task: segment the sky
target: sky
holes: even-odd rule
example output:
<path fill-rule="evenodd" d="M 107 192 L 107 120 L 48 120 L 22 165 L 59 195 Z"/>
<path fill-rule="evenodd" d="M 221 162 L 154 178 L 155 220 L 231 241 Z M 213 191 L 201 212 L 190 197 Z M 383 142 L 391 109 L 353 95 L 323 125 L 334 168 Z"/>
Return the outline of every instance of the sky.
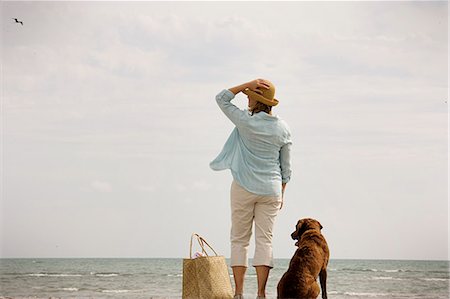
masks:
<path fill-rule="evenodd" d="M 220 91 L 262 77 L 273 82 L 280 102 L 273 112 L 288 123 L 292 133 L 292 177 L 287 186 L 283 207 L 276 218 L 273 244 L 274 258 L 291 258 L 296 248 L 290 236 L 299 218 L 311 217 L 320 221 L 333 259 L 428 259 L 447 260 L 449 255 L 448 147 L 448 5 L 446 1 L 408 2 L 15 2 L 1 1 L 1 155 L 0 257 L 188 257 L 191 234 L 195 232 L 203 236 L 219 254 L 229 257 L 231 221 L 229 195 L 232 177 L 229 171 L 211 171 L 209 164 L 221 150 L 234 126 L 217 107 L 215 97 Z M 243 110 L 247 105 L 245 94 L 238 94 L 233 102 Z M 254 241 L 253 236 L 248 257 L 253 257 Z"/>

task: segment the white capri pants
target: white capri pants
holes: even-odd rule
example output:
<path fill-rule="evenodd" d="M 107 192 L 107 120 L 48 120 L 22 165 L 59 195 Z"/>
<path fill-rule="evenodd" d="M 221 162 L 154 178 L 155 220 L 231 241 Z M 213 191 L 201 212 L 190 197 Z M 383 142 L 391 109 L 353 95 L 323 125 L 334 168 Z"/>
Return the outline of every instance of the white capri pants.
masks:
<path fill-rule="evenodd" d="M 282 199 L 281 195 L 277 196 L 265 196 L 252 193 L 246 190 L 233 180 L 230 193 L 231 203 L 231 215 L 232 221 L 231 234 L 231 267 L 236 266 L 243 266 L 248 267 L 248 251 L 249 243 L 252 233 L 253 219 L 255 223 L 255 252 L 253 260 L 253 266 L 268 266 L 273 269 L 273 253 L 272 248 L 273 228 L 276 216 L 280 208 Z"/>

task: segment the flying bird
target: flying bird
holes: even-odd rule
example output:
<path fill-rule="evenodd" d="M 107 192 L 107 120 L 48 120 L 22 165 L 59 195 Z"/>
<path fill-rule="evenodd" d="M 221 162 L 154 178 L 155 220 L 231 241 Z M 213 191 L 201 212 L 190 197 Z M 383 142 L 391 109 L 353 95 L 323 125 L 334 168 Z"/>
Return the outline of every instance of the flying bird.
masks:
<path fill-rule="evenodd" d="M 18 20 L 17 18 L 13 18 L 17 24 L 18 23 L 20 23 L 23 27 L 23 22 Z"/>

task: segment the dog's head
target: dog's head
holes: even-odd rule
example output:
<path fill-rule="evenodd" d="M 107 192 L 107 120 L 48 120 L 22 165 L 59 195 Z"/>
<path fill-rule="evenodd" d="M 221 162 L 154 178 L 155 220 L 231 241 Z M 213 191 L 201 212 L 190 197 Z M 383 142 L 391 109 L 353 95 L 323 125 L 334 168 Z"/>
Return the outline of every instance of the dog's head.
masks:
<path fill-rule="evenodd" d="M 305 231 L 313 229 L 319 231 L 323 228 L 319 221 L 316 220 L 311 218 L 303 218 L 305 219 L 301 219 L 297 222 L 296 229 L 291 235 L 292 239 L 297 241 L 294 246 L 298 246 L 299 242 L 298 242 Z"/>

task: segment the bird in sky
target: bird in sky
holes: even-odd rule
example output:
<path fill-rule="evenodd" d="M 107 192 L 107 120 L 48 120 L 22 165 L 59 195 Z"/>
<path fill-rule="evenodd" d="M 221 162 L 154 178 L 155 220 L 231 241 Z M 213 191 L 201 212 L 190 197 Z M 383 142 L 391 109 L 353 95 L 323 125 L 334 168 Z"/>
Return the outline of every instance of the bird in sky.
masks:
<path fill-rule="evenodd" d="M 18 20 L 17 18 L 13 18 L 17 24 L 18 23 L 20 23 L 23 27 L 23 22 Z"/>

